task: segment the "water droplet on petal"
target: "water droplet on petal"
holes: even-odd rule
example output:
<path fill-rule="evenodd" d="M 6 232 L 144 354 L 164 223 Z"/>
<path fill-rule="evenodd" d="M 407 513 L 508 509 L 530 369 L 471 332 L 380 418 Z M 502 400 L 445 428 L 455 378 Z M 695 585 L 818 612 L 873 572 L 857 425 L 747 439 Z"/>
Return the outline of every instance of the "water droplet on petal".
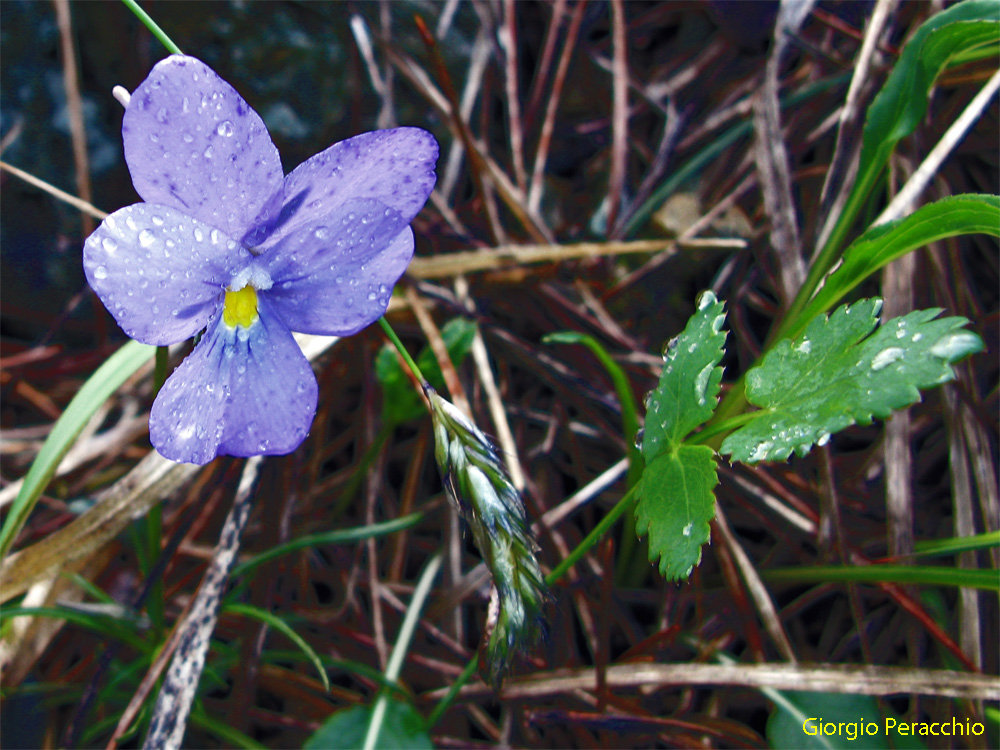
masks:
<path fill-rule="evenodd" d="M 203 153 L 203 156 L 207 159 L 211 159 L 213 156 L 213 150 L 211 146 L 208 146 Z"/>
<path fill-rule="evenodd" d="M 96 267 L 94 271 L 94 277 L 98 279 L 103 279 L 107 278 L 108 274 L 107 268 L 102 265 Z"/>
<path fill-rule="evenodd" d="M 112 254 L 116 252 L 118 248 L 117 242 L 113 239 L 109 237 L 105 237 L 102 241 L 102 247 L 107 253 Z"/>
<path fill-rule="evenodd" d="M 318 239 L 324 239 L 327 235 L 327 228 L 324 226 L 322 226 L 317 228 L 314 232 L 314 236 Z"/>
<path fill-rule="evenodd" d="M 161 107 L 157 112 L 156 117 L 157 121 L 165 125 L 168 121 L 168 116 L 167 111 L 165 107 Z"/>
<path fill-rule="evenodd" d="M 221 136 L 228 137 L 232 136 L 234 131 L 232 122 L 226 120 L 219 123 L 216 129 L 217 134 Z"/>
<path fill-rule="evenodd" d="M 198 242 L 202 242 L 204 239 L 204 235 L 201 229 L 196 227 L 193 232 L 195 240 Z"/>
<path fill-rule="evenodd" d="M 147 248 L 153 245 L 156 239 L 154 233 L 147 229 L 143 229 L 139 234 L 138 238 L 141 246 Z"/>

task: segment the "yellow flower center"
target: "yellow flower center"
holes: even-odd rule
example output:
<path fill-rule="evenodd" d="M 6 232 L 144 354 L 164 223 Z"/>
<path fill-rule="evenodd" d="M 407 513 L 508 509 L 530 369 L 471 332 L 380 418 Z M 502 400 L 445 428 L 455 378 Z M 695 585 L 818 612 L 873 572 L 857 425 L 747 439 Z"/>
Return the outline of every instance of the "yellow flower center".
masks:
<path fill-rule="evenodd" d="M 257 320 L 257 295 L 253 286 L 248 285 L 237 291 L 226 290 L 223 311 L 224 322 L 230 327 L 238 325 L 248 328 Z"/>

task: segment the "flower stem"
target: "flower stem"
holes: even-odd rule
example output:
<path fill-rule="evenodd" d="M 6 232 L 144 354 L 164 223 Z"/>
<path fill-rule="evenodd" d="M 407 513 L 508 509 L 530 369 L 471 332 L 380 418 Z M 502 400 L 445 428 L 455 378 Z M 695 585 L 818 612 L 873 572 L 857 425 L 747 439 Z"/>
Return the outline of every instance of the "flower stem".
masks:
<path fill-rule="evenodd" d="M 429 384 L 414 360 L 410 355 L 384 316 L 378 319 L 378 321 L 385 333 L 402 357 L 425 391 Z"/>
<path fill-rule="evenodd" d="M 181 50 L 147 13 L 133 0 L 121 0 L 139 19 L 149 30 L 171 53 L 180 55 L 183 54 Z"/>

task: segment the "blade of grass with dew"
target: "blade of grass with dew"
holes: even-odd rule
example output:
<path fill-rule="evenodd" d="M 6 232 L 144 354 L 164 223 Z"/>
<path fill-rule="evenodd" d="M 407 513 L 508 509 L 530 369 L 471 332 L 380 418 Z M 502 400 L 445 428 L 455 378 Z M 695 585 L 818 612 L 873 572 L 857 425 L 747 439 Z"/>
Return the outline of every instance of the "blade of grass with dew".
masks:
<path fill-rule="evenodd" d="M 32 465 L 0 531 L 0 560 L 6 556 L 44 489 L 53 476 L 60 462 L 86 424 L 98 409 L 118 388 L 154 355 L 155 347 L 130 340 L 107 359 L 84 384 L 56 422 Z"/>

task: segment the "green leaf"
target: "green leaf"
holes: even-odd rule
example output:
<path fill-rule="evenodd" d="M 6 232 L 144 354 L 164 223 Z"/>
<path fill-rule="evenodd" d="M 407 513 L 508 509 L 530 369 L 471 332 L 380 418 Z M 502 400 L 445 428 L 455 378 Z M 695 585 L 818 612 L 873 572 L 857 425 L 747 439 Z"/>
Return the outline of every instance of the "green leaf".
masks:
<path fill-rule="evenodd" d="M 376 746 L 381 749 L 420 750 L 433 748 L 423 718 L 409 703 L 396 699 L 389 699 L 384 722 Z M 324 750 L 328 748 L 359 748 L 363 746 L 373 708 L 366 706 L 355 706 L 334 713 L 304 744 L 304 750 Z"/>
<path fill-rule="evenodd" d="M 718 401 L 717 397 L 723 369 L 716 366 L 722 357 L 726 334 L 721 330 L 725 320 L 724 303 L 718 301 L 712 292 L 706 291 L 699 298 L 696 312 L 689 321 L 683 333 L 670 341 L 664 351 L 664 365 L 658 386 L 646 399 L 647 412 L 642 442 L 642 453 L 648 463 L 661 452 L 677 447 L 690 432 L 710 418 Z"/>
<path fill-rule="evenodd" d="M 716 405 L 723 368 L 717 366 L 722 357 L 726 334 L 722 329 L 725 320 L 724 303 L 718 301 L 712 292 L 706 291 L 699 297 L 696 311 L 681 334 L 670 341 L 664 351 L 664 365 L 658 386 L 646 399 L 647 414 L 642 441 L 642 452 L 647 464 L 636 490 L 636 530 L 639 536 L 649 535 L 649 560 L 655 563 L 658 559 L 660 573 L 669 580 L 685 579 L 701 558 L 701 547 L 710 537 L 709 523 L 714 515 L 714 486 L 718 483 L 715 453 L 710 447 L 686 445 L 682 442 L 689 433 L 710 418 Z"/>
<path fill-rule="evenodd" d="M 651 563 L 659 560 L 659 572 L 668 580 L 686 579 L 695 565 L 700 563 L 702 546 L 710 537 L 709 523 L 714 516 L 714 488 L 718 483 L 716 458 L 713 450 L 707 446 L 682 445 L 660 454 L 647 466 L 637 487 L 636 528 L 640 535 L 649 534 L 649 555 Z"/>
<path fill-rule="evenodd" d="M 852 243 L 844 253 L 842 263 L 827 279 L 798 320 L 807 321 L 829 309 L 866 278 L 892 261 L 915 249 L 948 237 L 979 233 L 1000 236 L 1000 197 L 993 195 L 967 194 L 946 198 L 921 207 L 907 217 L 872 228 Z M 795 335 L 800 331 L 790 328 L 786 335 Z"/>
<path fill-rule="evenodd" d="M 421 417 L 426 411 L 424 405 L 401 366 L 394 347 L 387 343 L 380 351 L 376 359 L 375 368 L 376 377 L 383 387 L 383 422 L 397 424 Z M 441 334 L 452 362 L 458 367 L 469 352 L 476 332 L 476 324 L 464 318 L 455 318 L 442 327 Z M 445 388 L 441 371 L 433 352 L 429 347 L 425 347 L 416 359 L 418 367 L 435 389 L 442 392 Z"/>
<path fill-rule="evenodd" d="M 746 400 L 760 408 L 742 428 L 725 438 L 720 452 L 732 455 L 732 460 L 753 463 L 764 460 L 785 460 L 793 450 L 803 456 L 814 444 L 825 445 L 831 434 L 856 423 L 867 424 L 921 399 L 919 391 L 948 381 L 955 377 L 950 364 L 983 348 L 983 342 L 975 333 L 959 330 L 969 321 L 960 317 L 936 319 L 940 309 L 919 310 L 890 321 L 871 334 L 877 323 L 882 300 L 871 299 L 840 307 L 828 318 L 822 314 L 810 322 L 800 340 L 781 340 L 746 377 Z"/>
<path fill-rule="evenodd" d="M 862 136 L 863 142 L 858 171 L 853 188 L 838 220 L 818 259 L 818 273 L 825 273 L 836 258 L 836 252 L 865 202 L 898 141 L 912 133 L 927 112 L 930 91 L 937 77 L 952 59 L 978 47 L 995 42 L 1000 34 L 1000 21 L 995 0 L 965 0 L 930 18 L 920 27 L 907 44 L 886 83 L 869 108 Z"/>
<path fill-rule="evenodd" d="M 83 428 L 98 409 L 122 384 L 153 356 L 156 347 L 129 341 L 107 359 L 84 384 L 56 422 L 32 465 L 0 531 L 0 558 L 5 557 L 39 497 L 56 471 L 59 463 Z"/>

